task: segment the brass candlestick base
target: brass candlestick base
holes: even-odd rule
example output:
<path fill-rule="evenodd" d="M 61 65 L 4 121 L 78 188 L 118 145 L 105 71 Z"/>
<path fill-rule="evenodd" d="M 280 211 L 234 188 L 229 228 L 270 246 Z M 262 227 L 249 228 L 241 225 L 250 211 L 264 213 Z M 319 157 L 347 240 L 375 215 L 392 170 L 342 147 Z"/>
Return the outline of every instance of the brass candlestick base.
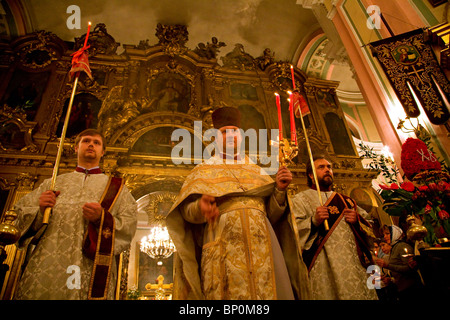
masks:
<path fill-rule="evenodd" d="M 14 221 L 17 217 L 17 213 L 12 210 L 8 210 L 5 214 L 3 223 L 0 224 L 0 288 L 2 288 L 3 284 L 6 274 L 9 269 L 9 265 L 3 262 L 7 259 L 6 246 L 16 243 L 20 237 L 20 232 L 14 225 Z"/>
<path fill-rule="evenodd" d="M 19 240 L 20 234 L 19 230 L 15 227 L 14 222 L 17 218 L 17 214 L 14 210 L 10 210 L 5 213 L 3 224 L 2 222 L 0 225 L 0 246 L 4 246 L 8 245 L 13 244 Z"/>
<path fill-rule="evenodd" d="M 419 225 L 416 221 L 416 217 L 413 215 L 409 215 L 406 220 L 409 226 L 406 232 L 407 236 L 407 239 L 411 241 L 422 240 L 426 236 L 428 232 L 426 228 L 422 225 Z"/>
<path fill-rule="evenodd" d="M 298 147 L 293 141 L 289 142 L 287 139 L 283 139 L 279 144 L 279 152 L 280 166 L 286 166 L 286 167 L 293 164 L 293 160 L 298 154 Z"/>

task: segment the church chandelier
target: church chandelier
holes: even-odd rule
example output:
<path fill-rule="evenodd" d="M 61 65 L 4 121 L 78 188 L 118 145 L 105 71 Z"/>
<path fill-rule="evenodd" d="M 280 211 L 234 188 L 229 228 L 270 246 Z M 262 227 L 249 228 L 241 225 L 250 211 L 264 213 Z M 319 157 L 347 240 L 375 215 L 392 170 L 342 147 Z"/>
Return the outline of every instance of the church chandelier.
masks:
<path fill-rule="evenodd" d="M 175 246 L 168 232 L 167 227 L 161 224 L 155 224 L 150 230 L 149 234 L 141 239 L 140 244 L 140 250 L 145 253 L 153 259 L 158 260 L 158 265 L 162 264 L 161 260 L 168 258 L 172 255 L 175 250 Z"/>

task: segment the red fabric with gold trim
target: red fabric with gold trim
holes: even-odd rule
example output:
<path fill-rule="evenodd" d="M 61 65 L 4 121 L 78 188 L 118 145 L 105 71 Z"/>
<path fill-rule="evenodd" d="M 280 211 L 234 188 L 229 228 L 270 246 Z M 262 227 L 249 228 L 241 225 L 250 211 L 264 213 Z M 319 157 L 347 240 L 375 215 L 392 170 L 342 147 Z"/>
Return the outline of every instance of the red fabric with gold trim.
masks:
<path fill-rule="evenodd" d="M 72 67 L 70 71 L 69 72 L 71 77 L 73 77 L 75 73 L 80 72 L 84 72 L 88 75 L 91 80 L 93 80 L 91 69 L 90 69 L 88 57 L 87 50 L 90 46 L 86 46 L 81 48 L 77 51 L 72 54 L 73 58 L 72 59 Z"/>
<path fill-rule="evenodd" d="M 295 91 L 294 91 L 292 95 L 294 113 L 297 118 L 300 118 L 300 116 L 305 116 L 310 113 L 310 110 L 308 105 L 304 97 L 299 92 Z"/>
<path fill-rule="evenodd" d="M 337 193 L 333 193 L 333 194 L 324 205 L 328 207 L 329 215 L 328 222 L 330 226 L 329 231 L 326 231 L 322 223 L 318 228 L 318 234 L 310 249 L 303 251 L 303 258 L 305 263 L 308 268 L 308 272 L 312 269 L 313 265 L 324 245 L 343 217 L 343 210 L 346 208 L 356 210 L 357 208 L 356 204 L 353 199 L 344 195 Z M 373 259 L 368 248 L 366 240 L 366 235 L 363 229 L 361 228 L 360 223 L 362 223 L 370 227 L 370 224 L 358 214 L 358 223 L 353 224 L 349 224 L 352 231 L 355 237 L 355 241 L 360 262 L 365 267 L 373 263 Z"/>
<path fill-rule="evenodd" d="M 89 259 L 94 260 L 94 264 L 90 284 L 88 295 L 88 299 L 92 299 L 99 300 L 106 299 L 107 295 L 109 281 L 112 262 L 114 255 L 114 247 L 115 229 L 114 218 L 108 210 L 114 205 L 115 201 L 123 186 L 123 179 L 114 177 L 110 177 L 108 184 L 102 197 L 101 204 L 103 210 L 98 231 L 95 224 L 91 222 L 88 225 L 87 231 L 84 238 L 83 247 L 83 252 Z"/>

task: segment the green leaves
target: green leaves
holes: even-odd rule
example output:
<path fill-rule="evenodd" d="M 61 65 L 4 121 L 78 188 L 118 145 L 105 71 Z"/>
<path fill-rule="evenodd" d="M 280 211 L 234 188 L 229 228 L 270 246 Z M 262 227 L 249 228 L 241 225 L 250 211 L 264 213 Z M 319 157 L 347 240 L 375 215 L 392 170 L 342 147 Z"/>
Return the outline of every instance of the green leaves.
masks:
<path fill-rule="evenodd" d="M 397 183 L 397 176 L 399 173 L 399 171 L 395 164 L 383 155 L 378 154 L 374 152 L 373 148 L 367 146 L 360 142 L 359 146 L 362 153 L 360 157 L 373 160 L 368 165 L 371 170 L 380 171 L 385 178 L 386 178 L 389 183 Z M 388 166 L 389 163 L 392 166 Z"/>

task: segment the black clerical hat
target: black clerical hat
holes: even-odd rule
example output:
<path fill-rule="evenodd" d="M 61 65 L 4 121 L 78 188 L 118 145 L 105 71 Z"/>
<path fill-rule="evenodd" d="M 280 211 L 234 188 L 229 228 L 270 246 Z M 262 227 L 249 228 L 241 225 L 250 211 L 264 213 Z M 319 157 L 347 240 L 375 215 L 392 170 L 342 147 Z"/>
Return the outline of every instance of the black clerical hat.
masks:
<path fill-rule="evenodd" d="M 237 108 L 229 107 L 221 107 L 223 108 L 216 109 L 212 114 L 212 119 L 214 127 L 214 128 L 219 129 L 222 127 L 227 126 L 235 126 L 239 128 L 241 124 L 241 117 L 240 112 Z"/>

